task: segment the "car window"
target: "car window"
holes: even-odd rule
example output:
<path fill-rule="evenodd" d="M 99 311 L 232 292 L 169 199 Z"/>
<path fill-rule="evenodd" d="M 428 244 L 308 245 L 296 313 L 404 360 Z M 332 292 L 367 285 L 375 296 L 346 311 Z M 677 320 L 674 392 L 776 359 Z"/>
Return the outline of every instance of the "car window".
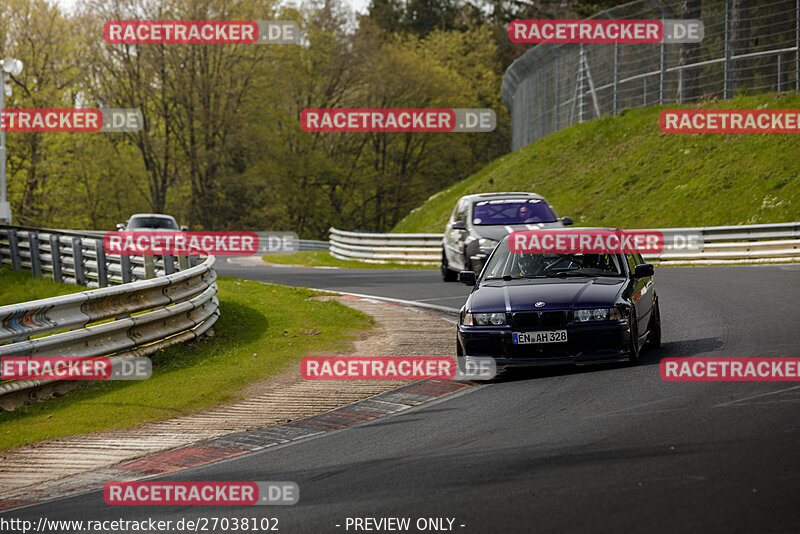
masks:
<path fill-rule="evenodd" d="M 623 269 L 621 256 L 614 254 L 519 254 L 510 252 L 507 240 L 500 244 L 488 263 L 484 271 L 484 279 L 498 279 L 509 276 L 515 278 L 587 276 L 623 276 Z"/>
<path fill-rule="evenodd" d="M 538 198 L 529 200 L 503 200 L 479 201 L 474 203 L 472 219 L 473 225 L 505 225 L 556 222 L 557 218 L 554 213 L 546 203 Z"/>
<path fill-rule="evenodd" d="M 625 256 L 631 273 L 635 272 L 635 266 L 638 264 L 634 254 L 626 254 Z"/>
<path fill-rule="evenodd" d="M 169 218 L 159 217 L 135 217 L 130 220 L 129 227 L 131 229 L 164 229 L 177 230 L 178 228 L 177 223 L 173 220 Z"/>
<path fill-rule="evenodd" d="M 467 222 L 468 214 L 467 212 L 469 207 L 469 201 L 461 201 L 458 206 L 458 209 L 455 220 L 464 222 L 465 223 Z"/>

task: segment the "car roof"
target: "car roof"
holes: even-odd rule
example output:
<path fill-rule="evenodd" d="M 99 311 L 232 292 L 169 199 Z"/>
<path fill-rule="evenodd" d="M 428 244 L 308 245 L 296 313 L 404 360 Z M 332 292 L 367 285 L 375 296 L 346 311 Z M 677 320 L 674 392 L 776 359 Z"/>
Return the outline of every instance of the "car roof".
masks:
<path fill-rule="evenodd" d="M 174 221 L 174 217 L 170 215 L 163 214 L 149 213 L 138 213 L 130 216 L 131 220 L 132 218 L 141 217 L 151 217 L 162 218 L 173 219 Z"/>
<path fill-rule="evenodd" d="M 462 199 L 477 200 L 494 200 L 506 198 L 508 199 L 521 198 L 525 198 L 529 199 L 531 198 L 545 200 L 542 196 L 535 193 L 525 192 L 496 192 L 494 193 L 485 193 L 466 195 L 462 197 Z"/>

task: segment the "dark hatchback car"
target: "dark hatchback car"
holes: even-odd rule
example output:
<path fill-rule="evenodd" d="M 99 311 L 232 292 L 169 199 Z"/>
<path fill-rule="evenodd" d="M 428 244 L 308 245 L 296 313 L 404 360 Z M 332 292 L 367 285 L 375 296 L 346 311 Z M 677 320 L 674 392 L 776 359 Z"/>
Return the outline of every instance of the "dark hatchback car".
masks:
<path fill-rule="evenodd" d="M 493 359 L 498 368 L 521 366 L 604 363 L 637 360 L 644 345 L 661 346 L 661 329 L 658 299 L 653 280 L 653 267 L 636 254 L 522 254 L 510 252 L 507 237 L 496 246 L 479 277 L 469 270 L 459 273 L 459 280 L 474 287 L 460 314 L 457 339 L 458 356 L 471 360 Z"/>

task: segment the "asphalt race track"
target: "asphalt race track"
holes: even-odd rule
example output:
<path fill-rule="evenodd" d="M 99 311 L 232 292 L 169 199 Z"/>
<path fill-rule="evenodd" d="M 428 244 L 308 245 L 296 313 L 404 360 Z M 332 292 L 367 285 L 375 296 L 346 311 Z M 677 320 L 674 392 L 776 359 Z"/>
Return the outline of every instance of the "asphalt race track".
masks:
<path fill-rule="evenodd" d="M 3 513 L 0 517 L 31 519 L 170 519 L 206 517 L 278 517 L 280 533 L 344 532 L 347 517 L 410 517 L 413 525 L 418 517 L 453 517 L 455 532 L 775 532 L 800 532 L 800 384 L 788 382 L 665 382 L 659 378 L 657 362 L 665 356 L 800 356 L 797 334 L 800 323 L 800 265 L 678 268 L 656 270 L 664 330 L 662 350 L 646 352 L 638 365 L 522 371 L 424 406 L 329 434 L 175 474 L 172 480 L 219 480 L 296 481 L 301 489 L 300 503 L 287 507 L 112 507 L 104 504 L 101 491 Z M 442 283 L 436 271 L 330 270 L 219 265 L 221 274 L 296 285 L 343 290 L 461 307 L 469 287 Z"/>

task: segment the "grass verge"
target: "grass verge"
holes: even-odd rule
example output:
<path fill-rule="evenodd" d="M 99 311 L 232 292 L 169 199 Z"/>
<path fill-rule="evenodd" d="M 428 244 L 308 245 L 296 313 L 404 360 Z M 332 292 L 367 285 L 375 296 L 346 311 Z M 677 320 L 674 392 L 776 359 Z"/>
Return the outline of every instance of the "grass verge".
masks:
<path fill-rule="evenodd" d="M 666 134 L 660 131 L 658 121 L 660 112 L 667 108 L 740 109 L 800 109 L 800 93 L 759 95 L 693 106 L 660 106 L 624 111 L 617 116 L 607 116 L 555 132 L 493 162 L 472 176 L 435 195 L 397 224 L 393 232 L 442 232 L 457 199 L 466 194 L 506 191 L 528 191 L 542 194 L 552 203 L 560 216 L 572 216 L 578 226 L 612 226 L 624 228 L 650 228 L 770 223 L 800 220 L 800 136 L 793 134 Z"/>
<path fill-rule="evenodd" d="M 0 450 L 57 437 L 132 426 L 150 421 L 176 417 L 240 399 L 244 388 L 250 384 L 276 374 L 306 355 L 343 350 L 348 347 L 356 332 L 370 328 L 373 322 L 369 316 L 336 302 L 312 300 L 313 292 L 303 289 L 220 277 L 218 281 L 221 316 L 215 326 L 215 336 L 197 342 L 169 347 L 152 355 L 153 375 L 149 380 L 134 382 L 119 381 L 84 384 L 66 395 L 10 412 L 0 412 Z"/>
<path fill-rule="evenodd" d="M 55 282 L 46 278 L 34 279 L 30 271 L 14 271 L 9 267 L 0 267 L 0 306 L 53 297 L 82 291 L 87 288 Z"/>
<path fill-rule="evenodd" d="M 321 266 L 347 268 L 403 269 L 435 269 L 437 266 L 431 266 L 411 264 L 393 263 L 381 264 L 347 260 L 340 260 L 330 255 L 328 251 L 306 251 L 289 254 L 273 254 L 265 255 L 261 258 L 267 263 L 307 266 Z"/>

